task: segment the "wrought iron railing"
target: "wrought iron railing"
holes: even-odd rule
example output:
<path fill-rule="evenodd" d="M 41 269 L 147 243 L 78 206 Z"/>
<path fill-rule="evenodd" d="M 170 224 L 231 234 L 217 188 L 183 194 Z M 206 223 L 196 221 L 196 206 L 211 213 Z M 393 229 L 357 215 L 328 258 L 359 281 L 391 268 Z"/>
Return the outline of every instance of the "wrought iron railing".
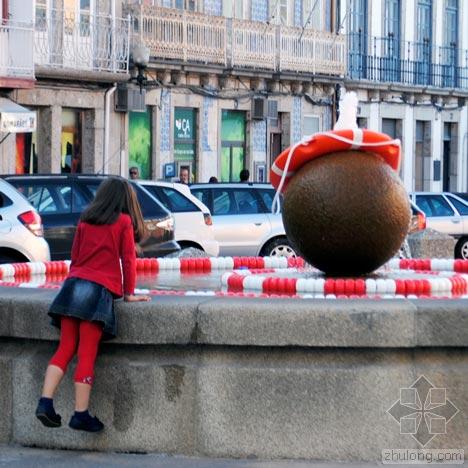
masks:
<path fill-rule="evenodd" d="M 140 5 L 129 5 L 126 10 L 133 18 L 134 40 L 147 45 L 153 60 L 169 60 L 218 65 L 239 69 L 246 68 L 280 72 L 285 71 L 344 76 L 346 69 L 346 41 L 345 36 L 333 34 L 329 32 L 267 24 L 260 22 L 232 19 L 175 9 Z"/>
<path fill-rule="evenodd" d="M 392 82 L 420 86 L 430 86 L 446 88 L 468 88 L 468 50 L 462 50 L 453 45 L 445 47 L 436 46 L 428 41 L 421 42 L 399 41 L 392 37 L 382 37 L 368 36 L 357 33 L 348 35 L 348 76 L 352 79 L 366 79 L 371 81 Z"/>
<path fill-rule="evenodd" d="M 34 79 L 34 74 L 33 45 L 34 29 L 32 24 L 27 24 L 8 21 L 0 21 L 0 77 L 7 77 L 25 79 Z"/>
<path fill-rule="evenodd" d="M 65 10 L 50 10 L 46 17 L 36 18 L 35 31 L 34 56 L 36 65 L 57 68 L 66 68 L 81 70 L 124 73 L 128 72 L 130 39 L 130 20 L 108 16 L 92 15 L 82 15 L 78 16 L 73 12 Z"/>

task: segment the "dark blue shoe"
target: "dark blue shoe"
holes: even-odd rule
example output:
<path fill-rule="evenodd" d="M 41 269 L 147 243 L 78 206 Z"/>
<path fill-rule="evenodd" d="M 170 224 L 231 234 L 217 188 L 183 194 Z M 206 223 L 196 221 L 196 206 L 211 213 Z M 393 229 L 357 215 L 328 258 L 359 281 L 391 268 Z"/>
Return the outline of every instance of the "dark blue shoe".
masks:
<path fill-rule="evenodd" d="M 85 413 L 81 413 L 78 417 L 75 413 L 72 417 L 69 423 L 69 427 L 76 430 L 80 430 L 88 432 L 99 432 L 104 429 L 104 425 L 97 417 L 93 417 L 87 412 Z"/>
<path fill-rule="evenodd" d="M 61 426 L 61 416 L 56 413 L 52 405 L 47 403 L 40 399 L 35 413 L 37 418 L 39 419 L 44 426 L 52 428 L 56 428 Z"/>

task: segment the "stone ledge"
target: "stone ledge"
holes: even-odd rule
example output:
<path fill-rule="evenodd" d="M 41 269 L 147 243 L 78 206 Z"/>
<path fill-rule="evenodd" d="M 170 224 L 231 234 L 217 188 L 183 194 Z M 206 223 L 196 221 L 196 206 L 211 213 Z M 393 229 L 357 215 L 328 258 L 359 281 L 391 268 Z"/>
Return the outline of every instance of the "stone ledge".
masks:
<path fill-rule="evenodd" d="M 142 344 L 173 344 L 177 345 L 194 344 L 255 346 L 359 347 L 392 348 L 423 346 L 466 346 L 468 340 L 468 300 L 312 300 L 257 299 L 165 296 L 154 298 L 151 303 L 117 303 L 116 310 L 120 330 L 119 337 L 111 343 Z M 50 326 L 46 313 L 56 291 L 2 288 L 0 292 L 0 336 L 46 340 L 57 340 L 58 331 Z"/>

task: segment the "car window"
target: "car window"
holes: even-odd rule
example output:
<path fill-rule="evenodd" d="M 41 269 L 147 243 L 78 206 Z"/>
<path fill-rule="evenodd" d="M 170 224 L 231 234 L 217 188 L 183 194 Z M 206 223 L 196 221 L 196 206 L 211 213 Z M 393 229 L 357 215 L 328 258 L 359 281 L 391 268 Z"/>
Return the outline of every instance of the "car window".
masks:
<path fill-rule="evenodd" d="M 201 211 L 198 207 L 185 196 L 181 193 L 173 188 L 161 186 L 147 185 L 143 186 L 151 193 L 158 198 L 161 203 L 171 212 L 188 212 Z"/>
<path fill-rule="evenodd" d="M 455 207 L 460 215 L 468 215 L 468 205 L 467 205 L 464 203 L 455 198 L 448 195 L 446 196 Z"/>
<path fill-rule="evenodd" d="M 258 199 L 257 199 L 253 190 L 238 190 L 234 189 L 233 192 L 239 215 L 240 214 L 249 214 L 258 213 L 263 211 L 259 206 Z"/>
<path fill-rule="evenodd" d="M 224 189 L 213 189 L 213 215 L 221 215 L 238 214 L 237 208 L 232 192 L 228 190 Z"/>
<path fill-rule="evenodd" d="M 196 197 L 203 203 L 214 213 L 213 209 L 211 205 L 211 199 L 210 194 L 211 196 L 211 190 L 207 189 L 204 189 L 195 188 L 191 189 L 192 194 Z"/>
<path fill-rule="evenodd" d="M 416 195 L 416 203 L 424 212 L 428 217 L 451 216 L 455 214 L 453 210 L 448 203 L 442 196 L 438 195 Z"/>
<path fill-rule="evenodd" d="M 7 207 L 13 204 L 12 200 L 4 194 L 5 193 L 0 192 L 0 208 L 2 208 Z"/>
<path fill-rule="evenodd" d="M 67 184 L 33 184 L 25 182 L 16 182 L 15 186 L 28 200 L 39 213 L 44 214 L 63 214 L 71 212 L 72 196 L 71 186 Z"/>
<path fill-rule="evenodd" d="M 258 192 L 264 203 L 266 207 L 267 211 L 271 213 L 273 200 L 276 192 L 274 189 L 258 189 Z M 283 197 L 284 196 L 280 195 L 280 208 L 282 208 L 283 202 Z"/>
<path fill-rule="evenodd" d="M 132 187 L 133 187 L 137 195 L 138 200 L 142 211 L 143 216 L 146 218 L 166 218 L 169 214 L 167 210 L 164 207 L 156 198 L 145 192 L 145 190 L 136 183 L 132 183 Z"/>

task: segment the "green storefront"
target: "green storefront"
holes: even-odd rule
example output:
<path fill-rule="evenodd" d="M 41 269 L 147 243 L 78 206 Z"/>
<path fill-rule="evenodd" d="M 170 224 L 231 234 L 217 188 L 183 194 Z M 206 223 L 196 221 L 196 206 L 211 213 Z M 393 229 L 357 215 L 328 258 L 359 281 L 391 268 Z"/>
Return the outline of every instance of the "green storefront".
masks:
<path fill-rule="evenodd" d="M 222 182 L 236 182 L 240 180 L 239 177 L 240 172 L 245 166 L 245 132 L 246 128 L 245 111 L 222 110 L 221 150 L 221 156 L 220 167 L 221 165 L 220 177 Z"/>
<path fill-rule="evenodd" d="M 129 112 L 129 163 L 129 168 L 134 166 L 138 167 L 141 179 L 151 179 L 151 164 L 152 158 L 151 115 L 151 111 L 149 106 L 145 112 Z"/>

